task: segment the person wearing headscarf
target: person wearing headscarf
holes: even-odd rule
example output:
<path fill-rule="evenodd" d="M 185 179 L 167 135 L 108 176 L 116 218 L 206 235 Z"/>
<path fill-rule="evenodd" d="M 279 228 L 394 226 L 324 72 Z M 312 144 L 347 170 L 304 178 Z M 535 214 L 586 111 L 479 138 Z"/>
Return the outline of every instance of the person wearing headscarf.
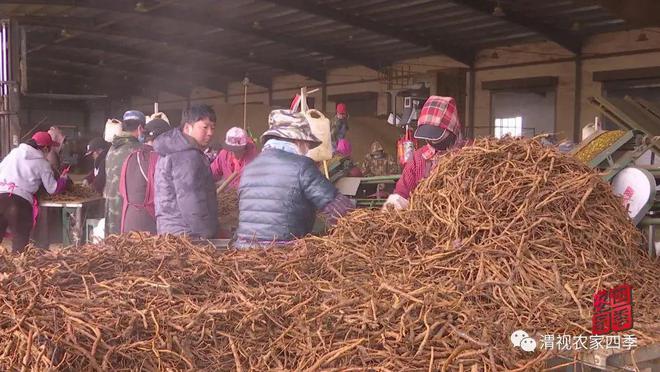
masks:
<path fill-rule="evenodd" d="M 310 150 L 320 145 L 321 141 L 312 134 L 310 125 L 303 114 L 289 110 L 273 110 L 269 116 L 269 128 L 261 137 L 264 146 L 262 152 L 244 169 L 239 188 L 239 222 L 234 247 L 241 248 L 286 244 L 297 238 L 303 237 L 312 231 L 317 211 L 327 216 L 327 225 L 332 226 L 339 217 L 344 215 L 353 208 L 353 203 L 338 191 L 335 187 L 319 170 L 312 159 L 304 155 Z"/>
<path fill-rule="evenodd" d="M 421 181 L 428 176 L 441 157 L 449 152 L 460 148 L 465 145 L 461 132 L 461 126 L 455 101 L 452 97 L 431 96 L 426 102 L 421 111 L 418 121 L 418 126 L 414 134 L 415 138 L 427 141 L 426 145 L 416 150 L 412 159 L 405 164 L 401 177 L 397 183 L 393 194 L 389 196 L 383 208 L 393 207 L 397 209 L 407 209 L 410 195 Z"/>

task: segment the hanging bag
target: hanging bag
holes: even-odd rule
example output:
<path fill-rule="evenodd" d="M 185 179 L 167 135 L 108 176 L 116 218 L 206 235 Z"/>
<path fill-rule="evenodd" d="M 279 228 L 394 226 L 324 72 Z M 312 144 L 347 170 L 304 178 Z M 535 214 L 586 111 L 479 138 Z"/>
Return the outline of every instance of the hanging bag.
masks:
<path fill-rule="evenodd" d="M 330 120 L 320 111 L 315 109 L 310 109 L 307 104 L 307 93 L 306 88 L 301 88 L 301 94 L 295 98 L 297 98 L 297 104 L 309 123 L 313 134 L 322 142 L 319 146 L 307 152 L 307 156 L 314 160 L 316 162 L 326 161 L 332 159 L 333 151 L 332 151 L 331 128 Z M 294 104 L 296 100 L 294 99 Z"/>
<path fill-rule="evenodd" d="M 107 142 L 112 143 L 113 140 L 115 136 L 120 134 L 122 131 L 122 122 L 116 119 L 108 119 L 105 125 L 104 136 L 104 140 Z"/>

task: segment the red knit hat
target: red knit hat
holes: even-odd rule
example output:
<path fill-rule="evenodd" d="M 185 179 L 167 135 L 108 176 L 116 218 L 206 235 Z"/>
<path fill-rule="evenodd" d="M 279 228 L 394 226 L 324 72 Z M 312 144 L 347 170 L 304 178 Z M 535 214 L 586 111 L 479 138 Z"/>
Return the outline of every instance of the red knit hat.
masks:
<path fill-rule="evenodd" d="M 347 108 L 345 104 L 343 103 L 338 103 L 336 106 L 336 113 L 339 114 L 347 114 Z"/>
<path fill-rule="evenodd" d="M 40 131 L 42 132 L 37 132 L 32 136 L 32 140 L 34 140 L 38 146 L 42 147 L 46 147 L 59 146 L 59 142 L 53 141 L 51 136 L 48 132 Z"/>

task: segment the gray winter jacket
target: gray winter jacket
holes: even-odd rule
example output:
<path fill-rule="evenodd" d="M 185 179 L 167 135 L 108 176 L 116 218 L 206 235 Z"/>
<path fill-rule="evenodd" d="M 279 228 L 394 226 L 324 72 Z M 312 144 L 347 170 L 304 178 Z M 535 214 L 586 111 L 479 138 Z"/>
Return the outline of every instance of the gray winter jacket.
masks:
<path fill-rule="evenodd" d="M 214 183 L 208 158 L 198 148 L 193 141 L 186 136 L 178 129 L 174 129 L 157 137 L 154 143 L 154 149 L 160 156 L 156 165 L 155 178 L 155 208 L 157 224 L 157 230 L 159 234 L 169 233 L 178 235 L 185 234 L 195 237 L 206 238 L 214 238 L 216 233 L 218 222 L 218 209 Z"/>
<path fill-rule="evenodd" d="M 275 149 L 265 149 L 257 158 L 244 169 L 239 187 L 239 224 L 236 234 L 237 241 L 284 242 L 306 235 L 312 231 L 317 210 L 324 208 L 336 198 L 338 191 L 321 173 L 310 158 Z"/>

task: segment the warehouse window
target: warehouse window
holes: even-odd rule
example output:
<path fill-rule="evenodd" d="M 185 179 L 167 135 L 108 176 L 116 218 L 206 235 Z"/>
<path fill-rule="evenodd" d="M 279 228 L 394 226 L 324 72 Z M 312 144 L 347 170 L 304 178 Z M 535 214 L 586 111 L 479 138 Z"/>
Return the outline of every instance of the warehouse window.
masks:
<path fill-rule="evenodd" d="M 519 117 L 503 118 L 495 118 L 495 132 L 494 134 L 496 138 L 501 138 L 506 135 L 510 135 L 516 137 L 522 136 L 522 117 L 518 116 Z"/>

